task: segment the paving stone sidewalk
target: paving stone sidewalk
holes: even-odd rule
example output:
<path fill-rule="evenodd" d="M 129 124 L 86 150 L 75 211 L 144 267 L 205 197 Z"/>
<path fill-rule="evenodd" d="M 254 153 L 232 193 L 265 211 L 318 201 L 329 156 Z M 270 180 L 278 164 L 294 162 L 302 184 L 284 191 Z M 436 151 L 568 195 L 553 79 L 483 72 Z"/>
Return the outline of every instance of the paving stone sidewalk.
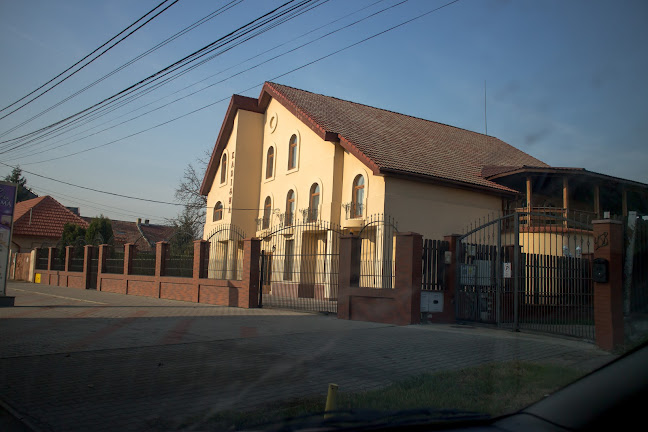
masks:
<path fill-rule="evenodd" d="M 336 382 L 342 391 L 355 391 L 379 388 L 416 374 L 466 367 L 494 361 L 525 360 L 556 363 L 590 370 L 611 360 L 612 356 L 584 342 L 490 329 L 448 325 L 395 327 L 381 324 L 338 320 L 334 317 L 271 309 L 248 310 L 23 283 L 10 283 L 9 294 L 16 296 L 16 308 L 0 308 L 0 399 L 25 417 L 30 424 L 41 430 L 154 430 L 173 427 L 186 418 L 199 419 L 225 409 L 247 409 L 267 402 L 314 394 L 325 394 L 329 382 Z"/>

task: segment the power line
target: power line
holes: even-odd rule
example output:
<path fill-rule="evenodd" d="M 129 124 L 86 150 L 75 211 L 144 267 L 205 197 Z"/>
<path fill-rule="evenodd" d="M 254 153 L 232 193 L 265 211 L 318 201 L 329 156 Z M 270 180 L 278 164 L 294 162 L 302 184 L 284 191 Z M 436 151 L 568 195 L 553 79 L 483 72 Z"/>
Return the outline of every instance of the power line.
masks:
<path fill-rule="evenodd" d="M 26 120 L 1 134 L 0 136 L 5 136 L 15 130 L 27 124 L 75 97 L 122 70 L 152 53 L 176 39 L 191 31 L 240 3 L 244 0 L 233 0 L 214 11 L 163 41 L 157 44 L 143 53 L 137 56 L 79 90 L 53 105 Z"/>
<path fill-rule="evenodd" d="M 301 0 L 298 4 L 280 12 L 280 10 L 296 0 L 289 0 L 289 1 L 227 34 L 210 43 L 170 65 L 111 96 L 85 109 L 63 119 L 25 135 L 0 142 L 0 144 L 8 143 L 29 137 L 33 135 L 47 130 L 72 120 L 91 110 L 96 109 L 106 103 L 121 99 L 128 93 L 136 90 L 140 87 L 147 85 L 203 57 L 216 49 L 249 33 L 266 24 L 275 20 L 296 9 L 318 0 Z M 13 150 L 21 145 L 18 145 L 8 150 Z M 247 27 L 252 27 L 248 29 L 243 31 Z M 261 24 L 257 24 L 260 20 Z M 271 16 L 276 13 L 276 16 Z"/>
<path fill-rule="evenodd" d="M 77 73 L 136 32 L 179 1 L 175 0 L 155 15 L 129 33 L 121 39 L 110 46 L 98 55 L 52 86 L 10 112 L 0 118 L 1 120 L 18 111 L 59 85 Z M 65 70 L 23 97 L 0 110 L 2 112 L 33 94 L 72 69 L 105 46 L 152 13 L 169 0 L 163 0 L 162 2 L 126 28 L 103 44 Z"/>
<path fill-rule="evenodd" d="M 172 104 L 196 94 L 225 81 L 249 71 L 269 62 L 296 51 L 309 45 L 343 30 L 346 30 L 359 23 L 395 7 L 400 6 L 409 0 L 403 0 L 398 3 L 391 5 L 337 29 L 331 31 L 317 38 L 274 56 L 243 70 L 229 76 L 221 80 L 201 88 L 193 92 L 178 98 L 146 112 L 130 118 L 119 123 L 57 146 L 29 154 L 16 157 L 8 160 L 14 160 L 35 155 L 44 153 L 82 140 L 96 135 L 129 122 L 166 107 Z M 50 161 L 56 159 L 45 159 L 47 160 L 25 163 L 22 165 L 31 165 Z M 67 157 L 68 155 L 58 157 L 61 158 Z M 137 111 L 133 109 L 130 113 Z M 371 4 L 373 5 L 383 0 Z M 334 21 L 338 21 L 343 18 Z"/>
<path fill-rule="evenodd" d="M 393 26 L 332 52 L 270 79 L 273 80 L 290 74 L 358 45 L 410 23 L 460 1 L 461 0 L 453 0 L 441 6 L 427 11 Z M 78 185 L 53 178 L 25 170 L 22 172 L 52 181 L 95 192 L 130 199 L 155 203 L 179 206 L 184 206 L 184 204 L 161 201 L 125 195 L 96 189 Z M 129 136 L 113 141 L 116 142 L 161 126 L 172 122 L 207 108 L 228 99 L 229 97 L 214 102 L 152 127 L 138 132 Z M 112 142 L 78 152 L 76 154 L 105 146 L 112 143 Z M 262 85 L 264 83 L 260 83 L 248 88 L 241 93 L 246 92 Z M 1 164 L 12 169 L 16 167 L 0 161 Z M 248 211 L 253 209 L 244 209 Z"/>

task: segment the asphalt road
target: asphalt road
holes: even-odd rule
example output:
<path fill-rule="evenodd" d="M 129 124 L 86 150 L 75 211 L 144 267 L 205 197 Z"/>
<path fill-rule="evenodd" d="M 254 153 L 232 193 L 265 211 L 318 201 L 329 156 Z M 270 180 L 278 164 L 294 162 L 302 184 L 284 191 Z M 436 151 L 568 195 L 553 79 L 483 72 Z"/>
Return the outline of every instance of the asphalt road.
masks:
<path fill-rule="evenodd" d="M 485 328 L 446 325 L 394 326 L 337 319 L 333 317 L 267 308 L 249 310 L 24 283 L 9 283 L 8 295 L 16 295 L 16 307 L 0 309 L 0 401 L 33 428 L 39 430 L 87 430 L 104 431 L 173 429 L 187 418 L 200 419 L 226 409 L 248 409 L 268 402 L 315 394 L 325 394 L 329 382 L 338 383 L 341 392 L 376 389 L 416 374 L 471 366 L 494 361 L 523 360 L 563 364 L 587 371 L 611 360 L 612 356 L 585 342 Z"/>

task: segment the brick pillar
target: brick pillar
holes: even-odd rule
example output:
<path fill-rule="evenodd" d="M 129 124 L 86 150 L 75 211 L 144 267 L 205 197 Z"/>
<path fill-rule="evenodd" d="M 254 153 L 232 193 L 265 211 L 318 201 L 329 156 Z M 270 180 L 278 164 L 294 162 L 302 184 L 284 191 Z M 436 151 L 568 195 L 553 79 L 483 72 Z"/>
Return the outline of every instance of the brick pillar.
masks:
<path fill-rule="evenodd" d="M 83 273 L 83 277 L 85 289 L 90 289 L 90 284 L 91 270 L 90 272 L 91 261 L 94 251 L 95 247 L 92 245 L 84 245 L 84 254 Z"/>
<path fill-rule="evenodd" d="M 104 272 L 105 271 L 106 261 L 109 251 L 110 246 L 106 244 L 101 244 L 103 245 L 99 245 L 98 252 L 98 274 L 100 274 Z"/>
<path fill-rule="evenodd" d="M 52 266 L 54 254 L 56 250 L 54 247 L 48 247 L 48 259 L 47 270 L 50 271 L 52 270 Z"/>
<path fill-rule="evenodd" d="M 395 264 L 395 285 L 397 305 L 395 312 L 394 323 L 401 325 L 416 324 L 420 323 L 421 279 L 422 281 L 422 254 L 423 244 L 422 235 L 417 233 L 408 232 L 397 234 L 396 239 Z"/>
<path fill-rule="evenodd" d="M 258 304 L 260 276 L 260 252 L 261 240 L 258 238 L 249 238 L 244 240 L 244 251 L 242 275 L 242 287 L 239 293 L 238 302 L 238 307 L 245 308 L 257 308 Z"/>
<path fill-rule="evenodd" d="M 66 246 L 64 269 L 65 272 L 69 272 L 70 263 L 72 256 L 73 246 Z"/>
<path fill-rule="evenodd" d="M 350 298 L 352 289 L 359 287 L 360 275 L 360 262 L 361 240 L 359 237 L 350 235 L 340 236 L 339 255 L 338 280 L 338 318 L 350 320 Z"/>
<path fill-rule="evenodd" d="M 193 278 L 196 279 L 203 278 L 206 276 L 207 270 L 204 265 L 209 252 L 208 246 L 210 242 L 203 240 L 194 240 L 193 271 Z"/>
<path fill-rule="evenodd" d="M 458 273 L 458 263 L 457 250 L 459 234 L 452 234 L 444 237 L 444 241 L 447 241 L 449 245 L 448 251 L 451 256 L 451 261 L 446 270 L 446 283 L 444 291 L 444 309 L 442 314 L 442 322 L 451 323 L 456 322 L 456 288 Z M 439 322 L 436 319 L 435 322 Z"/>
<path fill-rule="evenodd" d="M 602 258 L 608 261 L 608 281 L 604 283 L 594 282 L 594 314 L 596 343 L 601 349 L 610 350 L 624 342 L 623 299 L 623 227 L 622 222 L 614 220 L 598 220 L 593 222 L 595 244 L 594 259 Z"/>
<path fill-rule="evenodd" d="M 159 277 L 164 275 L 164 269 L 166 257 L 169 252 L 169 243 L 164 241 L 156 242 L 156 255 L 155 272 L 155 276 Z"/>
<path fill-rule="evenodd" d="M 129 275 L 132 271 L 132 264 L 135 253 L 135 245 L 127 242 L 124 246 L 124 275 Z"/>

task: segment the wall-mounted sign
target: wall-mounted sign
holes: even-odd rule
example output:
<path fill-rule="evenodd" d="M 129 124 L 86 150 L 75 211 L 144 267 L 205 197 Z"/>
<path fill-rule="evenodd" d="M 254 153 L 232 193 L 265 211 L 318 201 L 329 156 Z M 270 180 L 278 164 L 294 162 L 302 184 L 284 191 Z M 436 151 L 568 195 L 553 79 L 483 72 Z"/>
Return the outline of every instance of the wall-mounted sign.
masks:
<path fill-rule="evenodd" d="M 11 238 L 13 226 L 13 217 L 17 190 L 15 184 L 4 182 L 0 182 L 0 296 L 6 296 L 6 282 L 9 265 L 9 261 Z"/>
<path fill-rule="evenodd" d="M 506 262 L 504 263 L 503 264 L 503 277 L 506 278 L 511 278 L 512 276 L 512 269 L 511 264 L 510 262 Z"/>

